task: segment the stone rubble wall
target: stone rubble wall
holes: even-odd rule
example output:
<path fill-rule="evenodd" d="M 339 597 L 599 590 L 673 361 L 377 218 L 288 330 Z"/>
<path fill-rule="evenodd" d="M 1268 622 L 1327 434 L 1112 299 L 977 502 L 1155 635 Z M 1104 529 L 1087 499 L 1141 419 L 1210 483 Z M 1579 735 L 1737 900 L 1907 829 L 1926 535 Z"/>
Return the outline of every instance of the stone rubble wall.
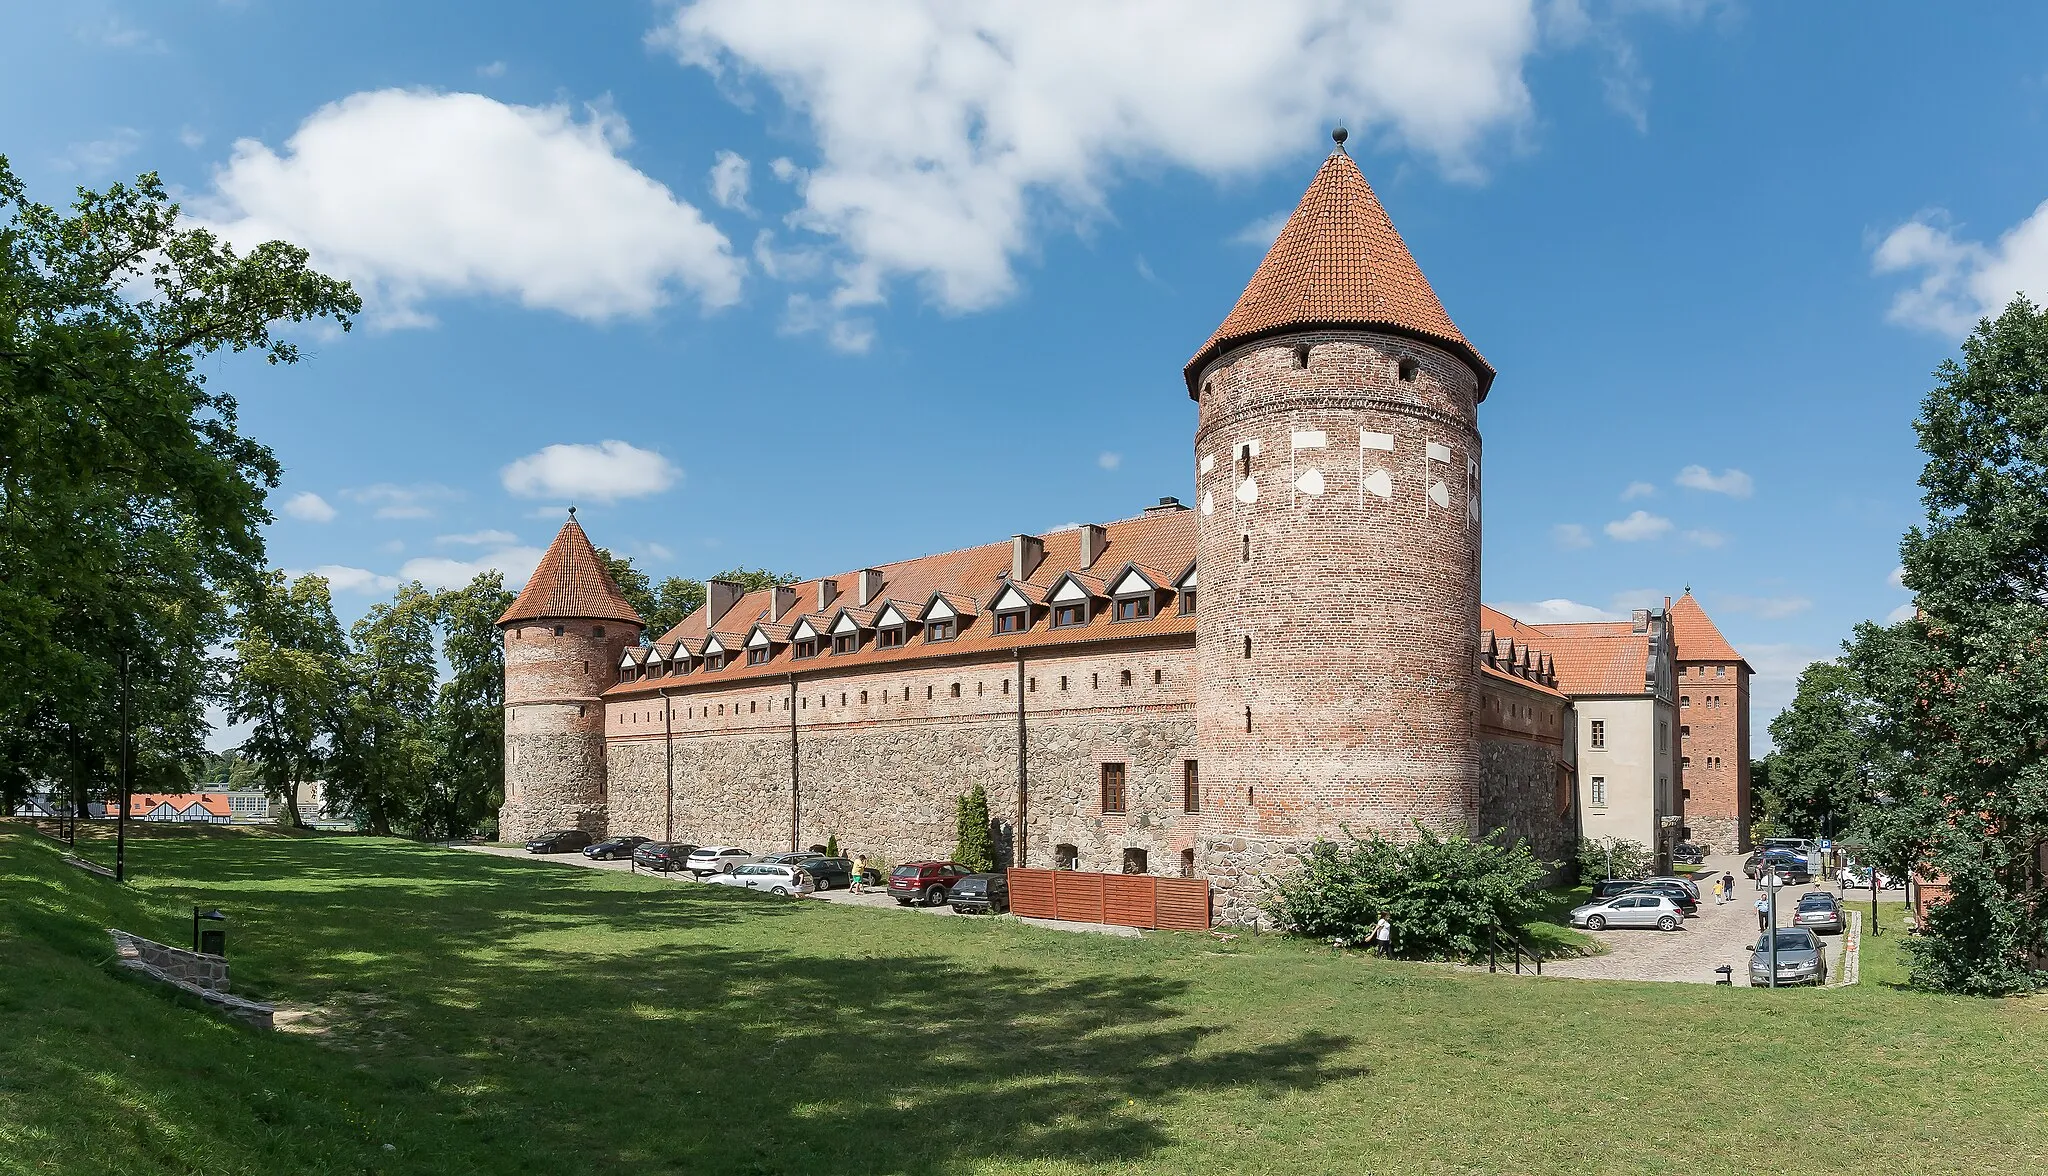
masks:
<path fill-rule="evenodd" d="M 224 958 L 196 953 L 162 944 L 114 929 L 109 929 L 120 965 L 159 983 L 163 983 L 202 1000 L 211 1007 L 234 1019 L 258 1028 L 273 1028 L 274 1007 L 230 994 L 229 964 Z"/>
<path fill-rule="evenodd" d="M 1546 885 L 1565 881 L 1575 859 L 1577 836 L 1570 805 L 1575 802 L 1569 789 L 1560 785 L 1556 746 L 1514 738 L 1482 738 L 1480 745 L 1481 765 L 1479 835 L 1504 829 L 1504 844 L 1525 841 L 1539 861 L 1557 864 L 1547 876 Z"/>

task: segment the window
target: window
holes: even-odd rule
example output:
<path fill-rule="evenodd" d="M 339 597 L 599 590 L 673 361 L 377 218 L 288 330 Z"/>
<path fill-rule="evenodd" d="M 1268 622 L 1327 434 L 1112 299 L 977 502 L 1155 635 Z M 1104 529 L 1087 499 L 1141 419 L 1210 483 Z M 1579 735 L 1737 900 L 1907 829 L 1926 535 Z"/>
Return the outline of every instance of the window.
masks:
<path fill-rule="evenodd" d="M 951 684 L 950 693 L 951 697 L 957 698 L 961 697 L 961 686 L 958 682 Z"/>
<path fill-rule="evenodd" d="M 1077 848 L 1071 844 L 1062 843 L 1055 846 L 1054 855 L 1055 869 L 1066 870 L 1077 870 L 1079 866 L 1079 856 Z"/>
<path fill-rule="evenodd" d="M 1122 763 L 1103 763 L 1100 770 L 1101 810 L 1104 814 L 1122 814 L 1126 812 L 1126 765 Z"/>
<path fill-rule="evenodd" d="M 1689 696 L 1681 695 L 1680 700 L 1679 700 L 1681 709 L 1689 708 Z"/>
<path fill-rule="evenodd" d="M 1397 366 L 1398 377 L 1403 382 L 1415 382 L 1419 372 L 1419 362 L 1412 357 L 1402 357 Z"/>
<path fill-rule="evenodd" d="M 1149 596 L 1118 599 L 1115 603 L 1114 620 L 1119 621 L 1132 621 L 1146 619 L 1152 615 L 1152 600 Z"/>
<path fill-rule="evenodd" d="M 1691 761 L 1690 757 L 1681 757 L 1681 768 L 1689 768 L 1691 765 Z"/>
<path fill-rule="evenodd" d="M 1193 615 L 1196 611 L 1196 589 L 1191 587 L 1182 590 L 1179 594 L 1179 612 L 1183 615 Z"/>
<path fill-rule="evenodd" d="M 928 641 L 943 641 L 950 640 L 957 636 L 957 622 L 951 619 L 946 620 L 934 621 L 927 625 L 924 638 Z"/>
<path fill-rule="evenodd" d="M 1060 675 L 1059 687 L 1062 692 L 1067 691 L 1069 687 L 1069 680 L 1067 675 Z"/>
<path fill-rule="evenodd" d="M 1193 877 L 1195 868 L 1195 851 L 1191 848 L 1180 851 L 1180 877 Z"/>
<path fill-rule="evenodd" d="M 794 643 L 793 657 L 799 659 L 811 658 L 817 655 L 819 642 L 816 638 L 806 638 Z"/>
<path fill-rule="evenodd" d="M 606 634 L 605 627 L 600 625 L 593 628 L 593 636 L 596 638 L 603 638 Z"/>
<path fill-rule="evenodd" d="M 833 637 L 833 654 L 849 654 L 857 651 L 859 642 L 858 634 L 844 634 Z"/>
<path fill-rule="evenodd" d="M 560 625 L 554 626 L 554 635 L 558 637 L 564 636 L 565 632 L 565 627 Z"/>
<path fill-rule="evenodd" d="M 1243 658 L 1248 660 L 1252 658 L 1253 654 L 1253 641 L 1250 635 L 1243 636 Z"/>
<path fill-rule="evenodd" d="M 1590 721 L 1590 728 L 1589 743 L 1592 748 L 1604 748 L 1606 745 L 1604 720 L 1595 719 Z"/>
<path fill-rule="evenodd" d="M 766 646 L 750 648 L 748 654 L 747 665 L 759 665 L 766 664 L 770 657 L 770 648 Z"/>
<path fill-rule="evenodd" d="M 904 644 L 906 631 L 904 627 L 896 626 L 878 630 L 876 643 L 879 648 L 893 648 L 900 647 Z"/>
<path fill-rule="evenodd" d="M 1241 562 L 1248 562 L 1250 557 L 1251 547 L 1251 539 L 1248 533 L 1241 536 L 1242 543 L 1241 558 Z"/>
<path fill-rule="evenodd" d="M 869 692 L 865 690 L 860 692 L 860 702 L 864 705 L 869 703 Z"/>
<path fill-rule="evenodd" d="M 1690 733 L 1689 729 L 1689 725 L 1681 725 L 1680 730 L 1680 736 L 1682 740 L 1689 738 Z"/>
<path fill-rule="evenodd" d="M 1591 804 L 1596 807 L 1605 807 L 1607 803 L 1607 785 L 1604 777 L 1596 776 L 1591 778 Z"/>
<path fill-rule="evenodd" d="M 709 654 L 705 659 L 705 669 L 714 671 L 722 669 L 726 663 L 727 654 L 723 653 Z"/>
<path fill-rule="evenodd" d="M 1727 668 L 1725 665 L 1715 666 L 1715 677 L 1718 679 L 1725 679 Z"/>
<path fill-rule="evenodd" d="M 1086 608 L 1084 604 L 1075 603 L 1058 605 L 1054 608 L 1051 621 L 1052 627 L 1070 627 L 1084 624 L 1086 620 Z"/>
<path fill-rule="evenodd" d="M 1660 753 L 1668 750 L 1669 742 L 1669 723 L 1660 719 L 1658 725 L 1657 749 Z"/>
<path fill-rule="evenodd" d="M 1198 813 L 1200 809 L 1200 801 L 1198 771 L 1198 761 L 1186 760 L 1183 764 L 1183 813 Z"/>
<path fill-rule="evenodd" d="M 1147 870 L 1147 857 L 1145 849 L 1132 847 L 1123 850 L 1123 866 L 1122 873 L 1127 874 L 1145 874 Z"/>
<path fill-rule="evenodd" d="M 1310 347 L 1306 344 L 1297 346 L 1294 350 L 1294 366 L 1298 369 L 1304 369 L 1308 367 L 1310 355 Z"/>
<path fill-rule="evenodd" d="M 1132 684 L 1133 676 L 1131 670 L 1125 670 L 1121 672 L 1121 685 L 1127 687 Z"/>
<path fill-rule="evenodd" d="M 1027 626 L 1026 621 L 1027 613 L 1021 610 L 1000 613 L 996 614 L 996 632 L 1000 634 L 1016 633 L 1023 632 Z"/>
<path fill-rule="evenodd" d="M 1251 451 L 1249 445 L 1241 445 L 1239 449 L 1238 462 L 1238 475 L 1240 479 L 1251 477 Z"/>
<path fill-rule="evenodd" d="M 1245 732 L 1248 734 L 1252 732 L 1252 713 L 1251 709 L 1248 705 L 1244 710 Z"/>

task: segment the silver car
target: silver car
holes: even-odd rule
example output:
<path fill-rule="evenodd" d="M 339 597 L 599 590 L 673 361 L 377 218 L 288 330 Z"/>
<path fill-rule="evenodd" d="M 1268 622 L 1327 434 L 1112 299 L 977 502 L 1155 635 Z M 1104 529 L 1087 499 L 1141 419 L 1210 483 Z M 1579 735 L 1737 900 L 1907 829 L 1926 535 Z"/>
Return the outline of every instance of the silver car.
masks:
<path fill-rule="evenodd" d="M 1598 931 L 1608 928 L 1640 927 L 1671 931 L 1681 928 L 1685 920 L 1683 912 L 1672 898 L 1664 894 L 1635 892 L 1580 906 L 1571 912 L 1570 921 L 1573 926 Z"/>
<path fill-rule="evenodd" d="M 1776 930 L 1777 986 L 1787 986 L 1805 984 L 1826 985 L 1828 972 L 1826 957 L 1822 945 L 1812 932 L 1802 928 L 1780 928 Z M 1771 986 L 1771 939 L 1767 936 L 1759 938 L 1750 960 L 1750 980 L 1753 987 Z"/>

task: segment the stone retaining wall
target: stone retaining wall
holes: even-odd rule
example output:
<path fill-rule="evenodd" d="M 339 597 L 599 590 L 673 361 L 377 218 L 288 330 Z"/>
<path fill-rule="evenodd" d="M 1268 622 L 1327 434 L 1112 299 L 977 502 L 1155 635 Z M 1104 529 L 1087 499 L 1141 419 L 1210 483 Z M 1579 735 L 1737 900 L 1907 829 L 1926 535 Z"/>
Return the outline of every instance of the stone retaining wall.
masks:
<path fill-rule="evenodd" d="M 229 964 L 224 958 L 196 953 L 158 943 L 115 929 L 109 929 L 120 965 L 194 996 L 233 1019 L 264 1029 L 273 1028 L 274 1006 L 234 996 L 229 992 Z"/>

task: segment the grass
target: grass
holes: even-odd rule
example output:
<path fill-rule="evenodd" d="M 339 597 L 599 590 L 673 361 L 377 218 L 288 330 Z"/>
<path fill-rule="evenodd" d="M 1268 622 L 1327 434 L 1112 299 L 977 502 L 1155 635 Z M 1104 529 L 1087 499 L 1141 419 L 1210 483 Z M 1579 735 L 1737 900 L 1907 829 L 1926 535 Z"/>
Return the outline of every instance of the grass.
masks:
<path fill-rule="evenodd" d="M 1266 936 L 1152 935 L 1140 941 L 807 902 L 369 839 L 193 836 L 136 841 L 128 889 L 60 864 L 50 842 L 0 825 L 0 1173 L 709 1173 L 1454 1172 L 1750 1173 L 1764 1157 L 1825 1152 L 1832 1166 L 1921 1173 L 2048 1169 L 2048 1015 L 2038 1003 L 1933 997 L 1895 988 L 1897 932 L 1875 940 L 1865 984 L 1846 990 L 1782 991 L 1521 978 L 1372 960 Z M 193 903 L 226 910 L 237 991 L 327 1011 L 324 1034 L 254 1033 L 220 1020 L 109 969 L 106 925 L 182 942 Z"/>

